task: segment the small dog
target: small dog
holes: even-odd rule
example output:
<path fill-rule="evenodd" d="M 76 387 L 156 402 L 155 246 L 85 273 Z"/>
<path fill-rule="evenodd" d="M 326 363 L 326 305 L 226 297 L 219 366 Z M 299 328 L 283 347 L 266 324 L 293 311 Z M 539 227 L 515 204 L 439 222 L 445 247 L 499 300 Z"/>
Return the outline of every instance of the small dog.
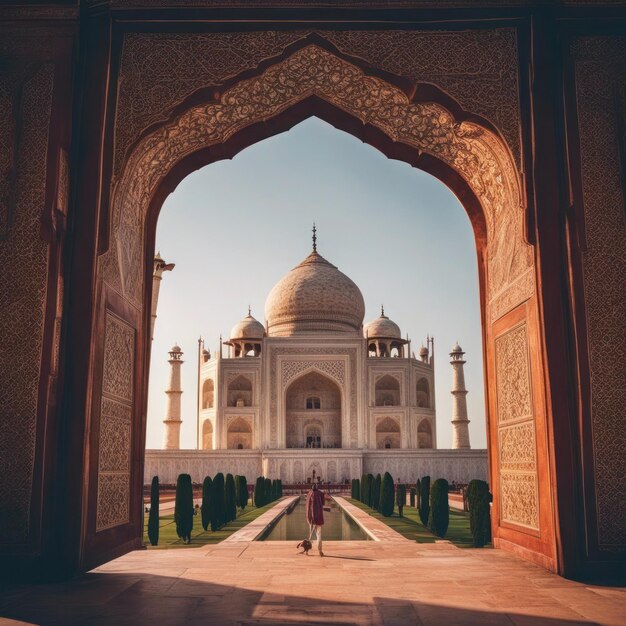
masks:
<path fill-rule="evenodd" d="M 312 544 L 310 540 L 306 539 L 298 543 L 296 547 L 298 548 L 302 548 L 302 551 L 298 554 L 306 554 L 308 557 L 308 553 L 312 548 Z"/>

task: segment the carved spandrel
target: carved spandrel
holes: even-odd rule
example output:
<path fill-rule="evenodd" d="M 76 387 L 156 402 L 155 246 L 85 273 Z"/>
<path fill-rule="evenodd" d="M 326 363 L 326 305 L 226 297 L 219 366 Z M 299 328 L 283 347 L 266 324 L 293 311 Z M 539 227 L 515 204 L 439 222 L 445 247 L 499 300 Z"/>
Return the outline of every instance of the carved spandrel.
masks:
<path fill-rule="evenodd" d="M 367 76 L 358 68 L 315 45 L 309 45 L 255 77 L 241 82 L 223 93 L 219 102 L 193 108 L 144 139 L 131 156 L 115 193 L 113 223 L 114 242 L 108 254 L 101 259 L 101 269 L 110 284 L 120 288 L 139 307 L 143 280 L 140 269 L 142 230 L 149 199 L 160 180 L 183 157 L 201 148 L 224 141 L 247 126 L 275 115 L 313 93 L 362 120 L 379 128 L 392 138 L 434 155 L 446 162 L 466 179 L 483 203 L 488 231 L 489 288 L 490 298 L 496 298 L 504 290 L 515 283 L 513 302 L 518 303 L 531 295 L 534 284 L 525 282 L 516 283 L 516 279 L 532 266 L 532 249 L 523 242 L 523 215 L 519 205 L 519 188 L 515 168 L 502 142 L 483 128 L 468 122 L 457 124 L 448 112 L 435 104 L 411 104 L 403 92 L 378 78 Z"/>

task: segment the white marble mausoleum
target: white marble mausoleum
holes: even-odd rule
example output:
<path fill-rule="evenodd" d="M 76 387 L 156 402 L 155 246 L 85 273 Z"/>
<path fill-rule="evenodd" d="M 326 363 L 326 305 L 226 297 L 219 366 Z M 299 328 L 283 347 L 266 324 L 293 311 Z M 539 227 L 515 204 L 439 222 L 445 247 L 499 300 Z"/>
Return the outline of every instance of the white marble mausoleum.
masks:
<path fill-rule="evenodd" d="M 425 474 L 464 482 L 473 478 L 487 479 L 487 451 L 469 449 L 469 435 L 458 438 L 460 450 L 438 450 L 434 366 L 434 341 L 428 338 L 415 357 L 408 338 L 403 338 L 400 328 L 381 310 L 380 316 L 364 325 L 365 304 L 360 290 L 352 280 L 317 252 L 315 234 L 312 252 L 276 284 L 265 301 L 265 326 L 250 313 L 233 327 L 228 340 L 213 357 L 206 349 L 200 354 L 198 439 L 200 450 L 178 450 L 180 423 L 179 390 L 174 387 L 180 379 L 181 352 L 177 345 L 171 351 L 172 385 L 168 392 L 168 414 L 165 420 L 165 450 L 146 450 L 145 481 L 157 474 L 162 483 L 173 483 L 180 472 L 190 473 L 194 482 L 220 471 L 246 475 L 250 480 L 259 474 L 282 480 L 284 484 L 305 482 L 314 474 L 334 483 L 367 474 L 390 471 L 394 477 L 410 482 Z M 467 416 L 456 415 L 455 428 L 467 429 Z"/>

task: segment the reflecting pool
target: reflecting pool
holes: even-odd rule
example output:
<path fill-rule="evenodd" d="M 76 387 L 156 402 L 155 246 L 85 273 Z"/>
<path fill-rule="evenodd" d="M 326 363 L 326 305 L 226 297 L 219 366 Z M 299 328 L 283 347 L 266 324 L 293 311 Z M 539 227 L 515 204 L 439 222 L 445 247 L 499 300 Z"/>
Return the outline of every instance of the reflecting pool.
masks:
<path fill-rule="evenodd" d="M 285 540 L 293 540 L 299 541 L 309 537 L 309 526 L 305 519 L 305 497 L 301 497 L 296 504 L 258 538 L 259 541 Z M 331 512 L 324 511 L 323 541 L 343 540 L 372 540 L 341 507 L 332 499 L 328 499 L 326 504 L 330 506 Z"/>

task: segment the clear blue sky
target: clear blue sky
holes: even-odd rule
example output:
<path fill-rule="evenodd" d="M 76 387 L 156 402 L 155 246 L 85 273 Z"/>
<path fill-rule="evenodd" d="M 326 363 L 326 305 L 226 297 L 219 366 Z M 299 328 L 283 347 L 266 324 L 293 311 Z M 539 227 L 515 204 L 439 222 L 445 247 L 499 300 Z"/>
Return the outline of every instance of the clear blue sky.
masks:
<path fill-rule="evenodd" d="M 310 253 L 312 222 L 318 227 L 318 251 L 360 286 L 366 305 L 366 322 L 379 315 L 381 302 L 386 312 L 412 340 L 412 349 L 417 353 L 428 332 L 435 337 L 438 448 L 451 447 L 451 370 L 448 354 L 457 339 L 467 354 L 466 377 L 471 444 L 475 448 L 486 447 L 481 331 L 476 253 L 471 225 L 463 207 L 449 189 L 433 177 L 406 164 L 388 159 L 375 149 L 313 117 L 288 131 L 249 147 L 233 159 L 212 164 L 188 176 L 165 201 L 157 226 L 157 247 L 164 259 L 177 265 L 162 281 L 151 363 L 147 433 L 147 448 L 162 447 L 168 350 L 177 341 L 184 351 L 181 448 L 196 448 L 197 337 L 201 334 L 214 354 L 218 346 L 220 333 L 227 337 L 232 326 L 244 316 L 250 303 L 253 315 L 263 323 L 265 299 L 275 282 Z"/>

